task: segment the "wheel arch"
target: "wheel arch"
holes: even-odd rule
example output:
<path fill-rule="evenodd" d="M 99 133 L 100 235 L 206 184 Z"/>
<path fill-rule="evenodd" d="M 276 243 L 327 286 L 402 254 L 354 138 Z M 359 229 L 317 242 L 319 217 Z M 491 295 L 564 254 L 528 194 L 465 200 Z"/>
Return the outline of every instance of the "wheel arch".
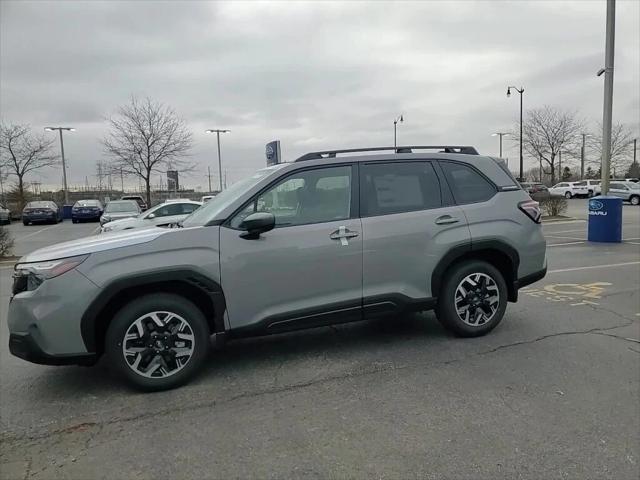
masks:
<path fill-rule="evenodd" d="M 88 352 L 102 354 L 104 347 L 104 340 L 108 326 L 116 312 L 130 301 L 147 293 L 167 292 L 180 295 L 186 298 L 196 305 L 204 313 L 211 334 L 225 331 L 224 316 L 226 305 L 222 289 L 218 282 L 213 280 L 199 272 L 191 269 L 162 269 L 124 277 L 107 284 L 85 312 L 81 320 L 81 334 Z"/>
<path fill-rule="evenodd" d="M 517 301 L 518 293 L 517 280 L 518 282 L 519 254 L 515 249 L 503 241 L 497 240 L 485 240 L 456 246 L 449 250 L 436 266 L 431 276 L 431 296 L 437 298 L 444 282 L 444 276 L 449 269 L 462 262 L 470 260 L 482 260 L 488 262 L 499 270 L 503 276 L 507 285 L 508 295 L 508 300 L 513 302 Z"/>

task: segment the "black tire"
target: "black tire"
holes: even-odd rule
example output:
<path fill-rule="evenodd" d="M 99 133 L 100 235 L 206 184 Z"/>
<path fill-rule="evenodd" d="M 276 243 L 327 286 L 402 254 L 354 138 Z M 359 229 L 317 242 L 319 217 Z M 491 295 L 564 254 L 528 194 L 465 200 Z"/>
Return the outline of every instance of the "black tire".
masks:
<path fill-rule="evenodd" d="M 28 226 L 29 224 L 29 222 L 27 221 L 22 220 L 24 221 L 22 222 L 24 226 Z"/>
<path fill-rule="evenodd" d="M 565 192 L 565 198 L 567 199 L 571 199 L 572 197 L 572 196 L 571 192 Z"/>
<path fill-rule="evenodd" d="M 181 296 L 168 293 L 156 293 L 143 296 L 134 300 L 127 304 L 115 315 L 108 328 L 105 340 L 105 352 L 110 366 L 131 385 L 141 390 L 148 391 L 157 391 L 171 389 L 186 383 L 200 368 L 207 358 L 211 343 L 209 329 L 204 315 L 193 303 Z M 191 346 L 193 352 L 184 365 L 174 373 L 163 377 L 147 377 L 135 371 L 126 358 L 123 351 L 123 341 L 127 332 L 134 324 L 136 320 L 153 312 L 170 312 L 179 317 L 187 324 L 193 335 Z M 159 358 L 166 353 L 159 355 L 155 354 L 154 348 L 146 350 L 147 358 Z M 154 342 L 150 339 L 141 342 Z M 142 346 L 145 348 L 151 344 Z M 146 330 L 145 335 L 150 332 Z"/>
<path fill-rule="evenodd" d="M 636 206 L 640 204 L 640 196 L 634 195 L 632 195 L 629 200 L 631 204 L 632 205 L 636 205 Z"/>
<path fill-rule="evenodd" d="M 587 198 L 592 198 L 594 196 L 594 192 L 591 190 L 589 190 L 588 193 Z"/>
<path fill-rule="evenodd" d="M 478 260 L 471 260 L 456 264 L 447 271 L 444 276 L 444 282 L 439 293 L 436 315 L 438 319 L 445 328 L 457 335 L 463 337 L 476 337 L 488 333 L 498 325 L 504 316 L 508 300 L 506 282 L 498 269 L 486 262 Z M 477 325 L 469 325 L 459 316 L 456 307 L 456 292 L 458 287 L 465 278 L 473 274 L 482 274 L 492 279 L 498 291 L 497 308 L 490 318 L 484 323 Z"/>
<path fill-rule="evenodd" d="M 78 220 L 77 219 L 73 219 L 72 217 L 72 223 L 76 224 L 77 222 L 78 224 Z"/>

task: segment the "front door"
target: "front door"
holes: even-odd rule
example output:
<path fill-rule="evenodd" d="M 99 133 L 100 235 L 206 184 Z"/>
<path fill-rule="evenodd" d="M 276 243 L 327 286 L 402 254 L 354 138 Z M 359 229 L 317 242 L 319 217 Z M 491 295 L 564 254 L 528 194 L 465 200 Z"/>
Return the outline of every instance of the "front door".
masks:
<path fill-rule="evenodd" d="M 339 165 L 295 171 L 289 174 L 273 186 L 260 193 L 225 226 L 220 229 L 220 252 L 221 278 L 231 329 L 278 331 L 360 319 L 362 291 L 362 246 L 361 223 L 357 213 L 356 179 L 353 165 Z M 257 211 L 272 212 L 276 218 L 276 227 L 254 240 L 240 238 L 239 225 L 246 216 Z"/>

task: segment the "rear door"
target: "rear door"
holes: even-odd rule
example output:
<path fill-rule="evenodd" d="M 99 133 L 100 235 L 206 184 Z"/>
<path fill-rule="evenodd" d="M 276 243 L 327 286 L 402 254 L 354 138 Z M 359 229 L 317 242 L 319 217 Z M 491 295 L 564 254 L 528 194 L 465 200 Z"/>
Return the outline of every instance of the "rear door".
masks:
<path fill-rule="evenodd" d="M 363 294 L 364 314 L 368 316 L 390 313 L 403 309 L 421 309 L 429 306 L 431 294 L 431 275 L 437 264 L 452 247 L 469 243 L 470 235 L 465 216 L 459 207 L 453 205 L 444 181 L 429 160 L 361 163 L 360 168 L 360 198 L 363 238 Z"/>
<path fill-rule="evenodd" d="M 272 332 L 361 319 L 362 283 L 362 230 L 358 212 L 357 179 L 354 166 L 349 164 L 306 168 L 289 174 L 256 196 L 220 230 L 220 254 L 221 278 L 231 327 L 238 331 L 254 330 Z M 256 211 L 270 212 L 276 217 L 276 227 L 254 240 L 241 238 L 239 226 L 245 217 Z"/>

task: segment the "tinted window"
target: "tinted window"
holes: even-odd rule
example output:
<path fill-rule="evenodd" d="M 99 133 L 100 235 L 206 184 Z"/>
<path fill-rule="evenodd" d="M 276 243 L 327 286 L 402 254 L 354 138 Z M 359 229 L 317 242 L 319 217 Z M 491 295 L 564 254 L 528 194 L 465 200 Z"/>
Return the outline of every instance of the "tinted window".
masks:
<path fill-rule="evenodd" d="M 163 217 L 168 216 L 179 215 L 183 214 L 182 204 L 178 203 L 171 203 L 163 206 L 157 209 L 152 212 L 156 217 Z"/>
<path fill-rule="evenodd" d="M 489 200 L 496 192 L 496 188 L 486 179 L 471 167 L 461 164 L 449 162 L 440 162 L 444 171 L 457 203 L 473 203 Z"/>
<path fill-rule="evenodd" d="M 186 203 L 182 204 L 182 213 L 185 214 L 189 214 L 196 210 L 200 206 L 197 204 Z"/>
<path fill-rule="evenodd" d="M 311 170 L 293 174 L 257 197 L 232 220 L 231 226 L 237 228 L 245 217 L 254 212 L 270 212 L 276 217 L 276 226 L 290 226 L 343 220 L 350 217 L 351 195 L 351 166 L 342 166 Z"/>
<path fill-rule="evenodd" d="M 436 208 L 442 206 L 441 192 L 439 182 L 431 163 L 427 162 L 386 163 L 366 164 L 361 167 L 361 192 L 363 215 L 372 216 L 390 214 Z"/>

